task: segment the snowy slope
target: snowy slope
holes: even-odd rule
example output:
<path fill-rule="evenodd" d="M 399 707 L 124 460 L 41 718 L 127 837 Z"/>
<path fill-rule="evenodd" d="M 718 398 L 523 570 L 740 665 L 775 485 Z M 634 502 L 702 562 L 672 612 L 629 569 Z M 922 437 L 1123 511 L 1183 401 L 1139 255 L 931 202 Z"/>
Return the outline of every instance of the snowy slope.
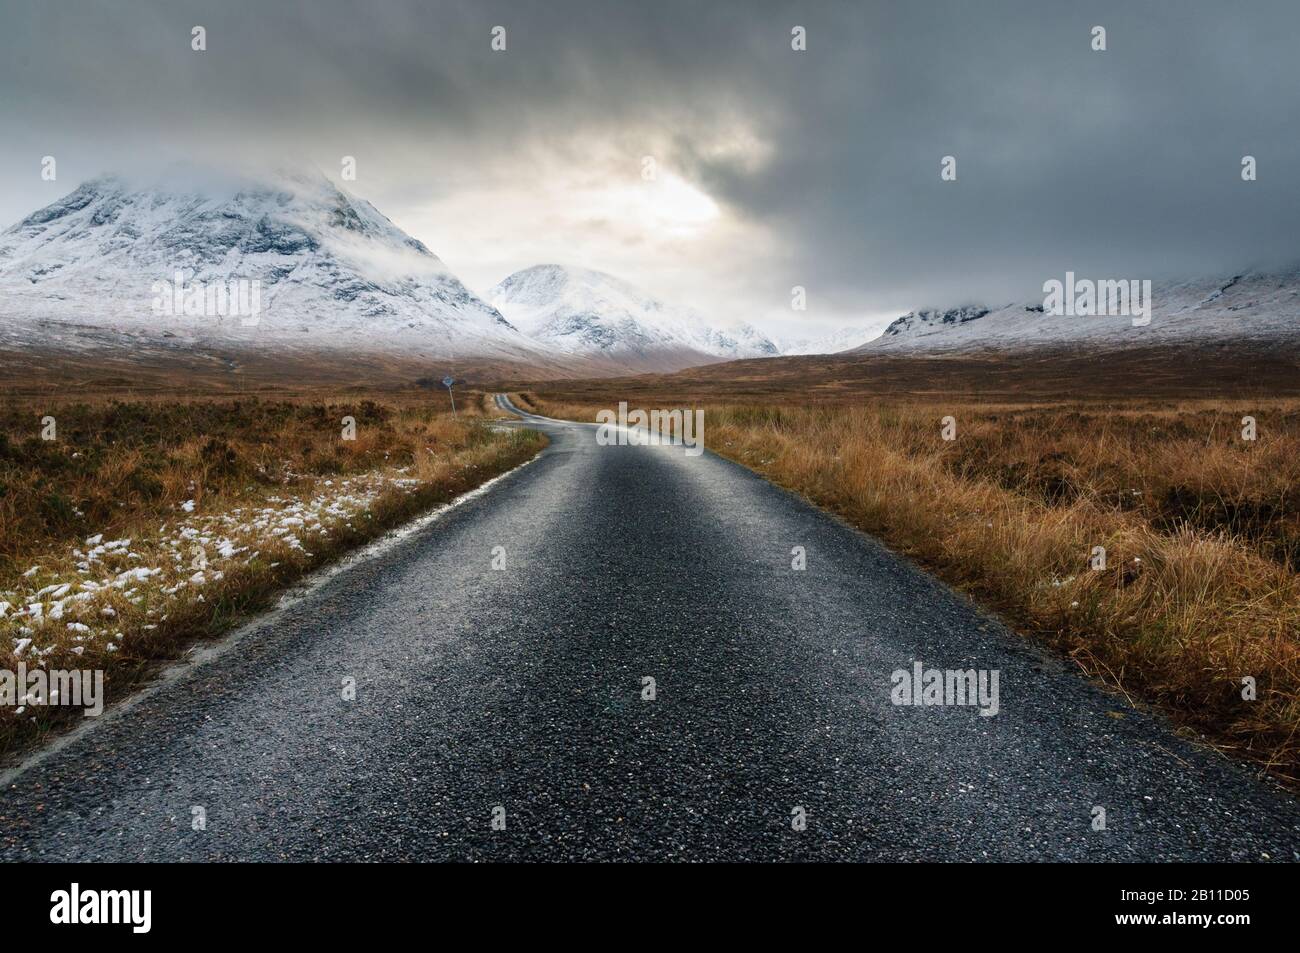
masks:
<path fill-rule="evenodd" d="M 120 331 L 124 340 L 155 334 L 194 342 L 330 350 L 396 351 L 426 355 L 527 356 L 539 350 L 497 312 L 466 289 L 424 245 L 404 233 L 368 203 L 343 192 L 321 174 L 275 173 L 252 178 L 219 175 L 179 166 L 143 185 L 115 176 L 94 179 L 0 234 L 0 344 L 15 346 L 73 346 L 92 339 L 97 347 Z M 261 281 L 261 312 L 254 327 L 235 317 L 168 315 L 156 313 L 157 282 L 171 282 L 178 270 L 191 282 Z"/>
<path fill-rule="evenodd" d="M 880 332 L 878 328 L 872 329 L 853 327 L 846 327 L 821 337 L 800 339 L 782 339 L 777 342 L 781 354 L 788 356 L 833 354 L 853 349 L 862 345 L 878 336 Z"/>
<path fill-rule="evenodd" d="M 1042 299 L 988 309 L 970 306 L 942 311 L 916 311 L 899 318 L 877 339 L 855 350 L 862 353 L 920 353 L 988 350 L 1017 351 L 1060 347 L 1102 350 L 1135 345 L 1300 342 L 1300 268 L 1274 273 L 1254 272 L 1242 275 L 1152 285 L 1150 325 L 1135 327 L 1128 316 L 1088 316 L 1044 314 Z"/>
<path fill-rule="evenodd" d="M 486 298 L 505 315 L 510 322 L 541 343 L 573 355 L 598 356 L 629 368 L 671 370 L 713 361 L 777 355 L 778 350 L 771 340 L 752 326 L 713 327 L 695 310 L 668 305 L 614 276 L 592 270 L 540 264 L 512 274 L 490 291 Z"/>

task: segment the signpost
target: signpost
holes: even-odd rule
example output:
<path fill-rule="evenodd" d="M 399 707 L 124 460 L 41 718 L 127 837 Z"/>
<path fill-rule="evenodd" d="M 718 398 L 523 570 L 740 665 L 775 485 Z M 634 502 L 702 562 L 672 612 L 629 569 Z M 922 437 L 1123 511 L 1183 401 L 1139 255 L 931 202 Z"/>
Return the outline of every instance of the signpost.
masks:
<path fill-rule="evenodd" d="M 454 417 L 458 417 L 455 407 L 454 399 L 454 395 L 452 391 L 452 386 L 454 383 L 454 379 L 450 376 L 446 376 L 442 379 L 442 383 L 448 390 Z"/>

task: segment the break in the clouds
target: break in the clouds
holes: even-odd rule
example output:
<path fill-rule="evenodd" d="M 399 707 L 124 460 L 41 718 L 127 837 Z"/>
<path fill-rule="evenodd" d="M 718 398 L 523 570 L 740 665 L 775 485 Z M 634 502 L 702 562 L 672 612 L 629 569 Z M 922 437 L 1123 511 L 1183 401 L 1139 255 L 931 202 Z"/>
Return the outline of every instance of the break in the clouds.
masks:
<path fill-rule="evenodd" d="M 1294 54 L 1300 11 L 1294 2 L 911 2 L 547 2 L 185 2 L 51 3 L 46 0 L 0 0 L 0 217 L 10 223 L 99 172 L 144 169 L 187 155 L 217 165 L 280 160 L 311 161 L 338 180 L 343 156 L 356 157 L 357 179 L 344 183 L 425 243 L 480 292 L 518 268 L 552 261 L 606 270 L 721 319 L 748 319 L 779 333 L 819 332 L 834 324 L 882 320 L 913 307 L 1015 300 L 1040 294 L 1043 280 L 1066 272 L 1156 278 L 1293 262 L 1300 167 L 1300 67 Z M 40 181 L 43 155 L 58 158 L 58 181 Z M 807 312 L 791 311 L 791 287 L 807 288 Z M 1257 157 L 1258 181 L 1241 181 L 1244 155 Z M 207 51 L 191 51 L 191 28 L 206 29 Z M 956 158 L 956 181 L 939 177 L 943 156 Z M 794 26 L 806 28 L 807 51 L 791 50 Z M 495 25 L 505 27 L 506 51 L 490 49 Z M 1091 48 L 1096 25 L 1106 29 L 1106 51 Z M 644 178 L 646 156 L 655 161 L 655 179 Z"/>

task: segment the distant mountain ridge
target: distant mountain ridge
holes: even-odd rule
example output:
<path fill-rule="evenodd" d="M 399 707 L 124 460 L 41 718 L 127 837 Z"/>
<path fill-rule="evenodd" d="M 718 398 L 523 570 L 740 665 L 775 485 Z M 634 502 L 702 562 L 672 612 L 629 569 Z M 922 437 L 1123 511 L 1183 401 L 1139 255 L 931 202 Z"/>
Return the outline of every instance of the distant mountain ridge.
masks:
<path fill-rule="evenodd" d="M 605 272 L 551 263 L 513 272 L 482 298 L 468 289 L 435 254 L 367 203 L 316 172 L 282 171 L 233 176 L 181 165 L 144 183 L 114 174 L 93 179 L 0 232 L 0 351 L 55 349 L 91 355 L 106 348 L 129 355 L 158 345 L 162 360 L 189 350 L 372 354 L 443 363 L 477 357 L 494 367 L 517 363 L 572 377 L 669 371 L 735 359 L 839 353 L 929 354 L 1067 348 L 1083 352 L 1135 345 L 1300 342 L 1300 268 L 1236 273 L 1152 286 L 1150 324 L 1135 328 L 1129 317 L 1044 314 L 1042 299 L 990 307 L 975 304 L 903 314 L 872 341 L 870 331 L 850 326 L 812 340 L 776 340 L 751 325 L 714 323 L 692 308 L 674 305 Z M 157 299 L 179 271 L 187 284 L 256 281 L 262 310 L 251 328 L 237 317 L 187 314 L 178 309 L 157 310 Z"/>
<path fill-rule="evenodd" d="M 879 331 L 875 329 L 856 327 L 845 327 L 820 337 L 797 339 L 781 339 L 777 341 L 781 356 L 822 355 L 844 352 L 860 346 L 878 336 Z"/>
<path fill-rule="evenodd" d="M 76 327 L 96 328 L 96 342 L 115 330 L 131 334 L 160 334 L 191 341 L 331 350 L 364 349 L 446 355 L 469 349 L 478 354 L 526 359 L 540 350 L 494 309 L 472 294 L 425 245 L 403 232 L 367 202 L 345 192 L 319 173 L 271 173 L 260 177 L 216 176 L 181 168 L 146 186 L 135 186 L 119 175 L 94 179 L 0 233 L 0 334 L 7 343 L 77 344 Z M 159 313 L 155 303 L 159 282 L 170 282 L 178 271 L 194 284 L 257 280 L 263 309 L 254 328 L 243 327 L 238 320 Z"/>
<path fill-rule="evenodd" d="M 573 375 L 672 370 L 710 361 L 777 354 L 777 347 L 766 335 L 749 325 L 714 326 L 693 310 L 670 305 L 609 274 L 549 264 L 519 271 L 493 289 L 493 296 L 520 315 L 530 334 L 466 287 L 423 243 L 405 233 L 371 205 L 314 171 L 281 170 L 231 174 L 180 164 L 143 182 L 112 174 L 94 178 L 0 233 L 0 348 L 93 352 L 104 349 L 136 351 L 161 341 L 169 354 L 189 348 L 386 354 L 448 361 L 468 357 L 571 369 Z M 178 307 L 184 295 L 172 291 L 178 274 L 188 289 L 221 289 L 228 283 L 253 283 L 261 309 L 254 322 L 225 312 L 194 313 Z"/>
<path fill-rule="evenodd" d="M 1273 342 L 1300 343 L 1300 271 L 1300 267 L 1278 271 L 1256 271 L 1177 282 L 1156 283 L 1152 286 L 1150 323 L 1136 327 L 1131 314 L 1095 315 L 1045 313 L 1043 298 L 990 308 L 972 305 L 942 310 L 920 310 L 904 315 L 889 325 L 880 337 L 854 349 L 854 353 L 932 353 L 989 351 L 1012 352 L 1048 349 L 1106 350 L 1134 345 L 1148 346 L 1233 343 L 1262 344 Z"/>
<path fill-rule="evenodd" d="M 671 305 L 612 275 L 590 269 L 544 264 L 517 271 L 492 288 L 486 299 L 528 336 L 547 346 L 574 355 L 594 356 L 620 363 L 630 369 L 644 369 L 652 365 L 657 369 L 674 370 L 705 362 L 777 355 L 779 349 L 767 336 L 750 325 L 714 326 L 695 310 Z"/>

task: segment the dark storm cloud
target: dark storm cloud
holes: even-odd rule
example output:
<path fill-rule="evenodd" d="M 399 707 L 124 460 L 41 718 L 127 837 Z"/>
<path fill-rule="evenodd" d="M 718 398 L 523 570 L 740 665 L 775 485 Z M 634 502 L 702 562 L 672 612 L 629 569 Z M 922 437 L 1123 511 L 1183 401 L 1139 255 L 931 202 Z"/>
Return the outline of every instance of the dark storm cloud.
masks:
<path fill-rule="evenodd" d="M 795 283 L 842 315 L 1034 295 L 1044 279 L 1065 272 L 1157 277 L 1295 260 L 1300 98 L 1300 6 L 1291 2 L 1005 2 L 587 3 L 209 2 L 56 3 L 0 0 L 0 118 L 8 135 L 0 150 L 0 210 L 9 221 L 51 198 L 31 183 L 32 156 L 57 152 L 70 175 L 90 174 L 189 148 L 221 156 L 253 151 L 361 154 L 387 169 L 387 191 L 417 200 L 467 186 L 478 168 L 513 154 L 525 159 L 541 147 L 581 165 L 588 150 L 612 144 L 638 155 L 638 139 L 653 129 L 664 158 L 735 217 L 769 233 L 781 252 L 754 256 L 751 274 L 738 276 L 758 296 L 784 301 Z M 717 145 L 733 127 L 753 133 L 763 159 Z M 188 32 L 197 23 L 208 29 L 208 53 L 191 53 Z M 1258 157 L 1259 182 L 1242 183 L 1239 164 L 1246 153 Z M 507 26 L 508 54 L 490 52 L 489 29 Z M 790 51 L 790 27 L 808 30 L 808 52 Z M 956 156 L 958 181 L 940 182 L 940 159 Z M 1090 50 L 1090 28 L 1106 27 L 1108 51 Z"/>

